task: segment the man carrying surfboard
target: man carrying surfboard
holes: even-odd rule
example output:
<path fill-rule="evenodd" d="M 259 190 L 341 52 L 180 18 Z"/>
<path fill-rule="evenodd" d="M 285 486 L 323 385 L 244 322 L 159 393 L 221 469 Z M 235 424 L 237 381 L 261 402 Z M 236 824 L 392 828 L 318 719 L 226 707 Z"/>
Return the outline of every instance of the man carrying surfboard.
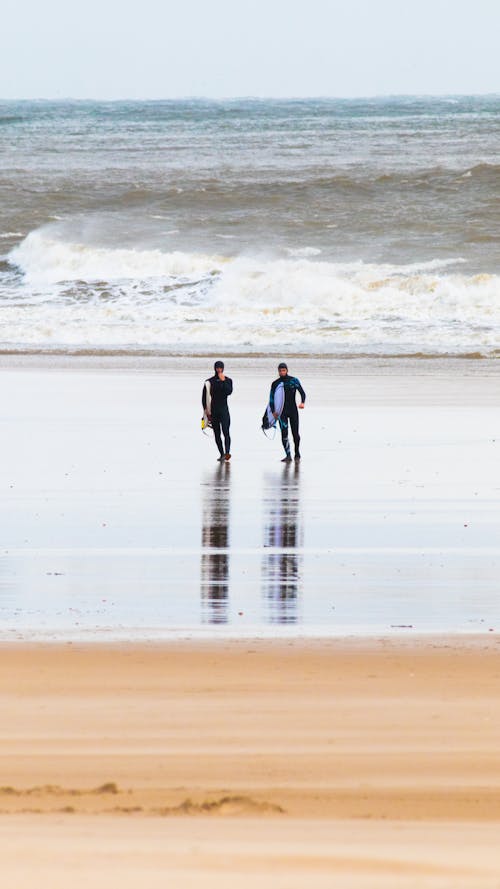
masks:
<path fill-rule="evenodd" d="M 231 379 L 224 374 L 224 363 L 219 360 L 214 363 L 214 376 L 206 380 L 202 392 L 202 405 L 208 421 L 212 426 L 216 443 L 220 454 L 219 461 L 229 461 L 231 457 L 230 450 L 230 416 L 227 402 L 227 398 L 233 392 L 233 384 Z M 223 448 L 221 436 L 221 429 L 223 434 L 225 449 Z"/>
<path fill-rule="evenodd" d="M 296 391 L 300 393 L 301 401 L 298 408 L 303 409 L 305 405 L 306 394 L 299 380 L 289 375 L 286 363 L 282 362 L 278 366 L 279 377 L 271 385 L 269 404 L 269 409 L 274 419 L 280 423 L 283 446 L 285 450 L 285 458 L 281 461 L 287 463 L 292 461 L 289 439 L 288 428 L 289 420 L 294 443 L 296 461 L 301 459 L 299 448 L 300 442 L 298 413 L 296 401 Z"/>

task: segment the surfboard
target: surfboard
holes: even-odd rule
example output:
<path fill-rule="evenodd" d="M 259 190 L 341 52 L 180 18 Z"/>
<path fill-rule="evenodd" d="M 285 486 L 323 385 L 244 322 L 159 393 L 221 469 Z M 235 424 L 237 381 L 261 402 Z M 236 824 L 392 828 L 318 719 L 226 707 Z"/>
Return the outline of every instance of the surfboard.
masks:
<path fill-rule="evenodd" d="M 284 385 L 281 381 L 277 386 L 274 392 L 274 414 L 269 402 L 267 406 L 262 420 L 262 428 L 264 431 L 275 427 L 280 417 L 284 407 L 285 395 Z M 273 417 L 275 412 L 279 416 Z"/>
<path fill-rule="evenodd" d="M 201 430 L 204 431 L 207 429 L 212 428 L 212 424 L 210 419 L 208 415 L 211 414 L 211 388 L 210 381 L 206 380 L 204 385 L 206 396 L 206 404 L 201 421 Z"/>

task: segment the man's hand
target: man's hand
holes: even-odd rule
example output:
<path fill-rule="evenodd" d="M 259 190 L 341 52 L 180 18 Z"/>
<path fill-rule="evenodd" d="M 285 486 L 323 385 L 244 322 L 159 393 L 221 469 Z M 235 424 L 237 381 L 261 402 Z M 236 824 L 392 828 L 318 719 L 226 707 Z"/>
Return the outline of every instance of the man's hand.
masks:
<path fill-rule="evenodd" d="M 304 409 L 305 405 L 304 403 L 300 403 L 299 405 L 299 409 Z"/>
<path fill-rule="evenodd" d="M 273 417 L 276 419 L 278 419 L 279 414 L 277 413 L 279 412 L 273 412 Z"/>
<path fill-rule="evenodd" d="M 219 380 L 222 381 L 226 380 L 225 379 L 225 376 L 223 371 L 219 370 L 217 372 Z"/>
<path fill-rule="evenodd" d="M 208 413 L 206 413 L 207 419 L 210 423 L 212 418 L 211 416 L 211 413 L 206 412 Z"/>

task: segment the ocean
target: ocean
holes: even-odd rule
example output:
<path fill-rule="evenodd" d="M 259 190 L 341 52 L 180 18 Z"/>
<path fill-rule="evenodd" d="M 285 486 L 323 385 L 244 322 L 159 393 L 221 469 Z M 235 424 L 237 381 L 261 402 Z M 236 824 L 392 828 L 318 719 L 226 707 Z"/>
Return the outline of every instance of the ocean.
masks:
<path fill-rule="evenodd" d="M 500 96 L 430 98 L 414 97 L 361 100 L 195 100 L 155 102 L 29 101 L 0 102 L 0 351 L 183 354 L 231 354 L 386 355 L 500 357 L 500 158 Z"/>

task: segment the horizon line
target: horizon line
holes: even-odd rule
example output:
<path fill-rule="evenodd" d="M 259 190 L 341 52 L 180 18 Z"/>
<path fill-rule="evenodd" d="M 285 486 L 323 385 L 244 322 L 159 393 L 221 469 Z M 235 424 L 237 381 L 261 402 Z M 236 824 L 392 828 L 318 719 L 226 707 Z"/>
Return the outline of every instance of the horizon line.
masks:
<path fill-rule="evenodd" d="M 0 102 L 114 102 L 171 102 L 194 101 L 219 102 L 238 101 L 298 101 L 364 101 L 417 98 L 424 99 L 493 98 L 500 97 L 500 92 L 496 91 L 489 92 L 451 92 L 435 93 L 421 92 L 383 93 L 350 95 L 317 94 L 303 95 L 256 95 L 248 94 L 215 96 L 199 94 L 190 94 L 175 96 L 151 97 L 146 96 L 138 97 L 124 96 L 120 97 L 68 96 L 34 96 L 0 97 Z"/>

